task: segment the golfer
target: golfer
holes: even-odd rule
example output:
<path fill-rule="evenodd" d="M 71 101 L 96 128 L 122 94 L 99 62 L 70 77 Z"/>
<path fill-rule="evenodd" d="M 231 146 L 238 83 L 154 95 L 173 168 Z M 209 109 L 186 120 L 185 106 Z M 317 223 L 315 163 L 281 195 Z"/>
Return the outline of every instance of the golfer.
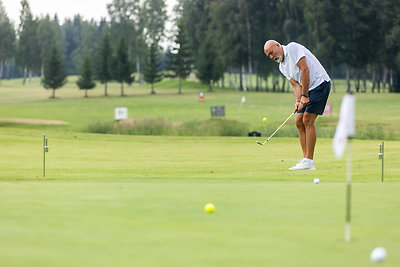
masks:
<path fill-rule="evenodd" d="M 289 80 L 294 90 L 295 102 L 295 112 L 297 112 L 295 122 L 298 130 L 300 142 L 303 154 L 303 158 L 293 167 L 288 170 L 315 170 L 314 160 L 313 159 L 317 136 L 315 121 L 318 115 L 322 115 L 330 92 L 331 83 L 330 78 L 325 70 L 316 57 L 306 48 L 300 44 L 292 42 L 285 46 L 274 40 L 268 40 L 264 46 L 264 51 L 266 56 L 279 63 L 279 69 L 284 76 Z"/>

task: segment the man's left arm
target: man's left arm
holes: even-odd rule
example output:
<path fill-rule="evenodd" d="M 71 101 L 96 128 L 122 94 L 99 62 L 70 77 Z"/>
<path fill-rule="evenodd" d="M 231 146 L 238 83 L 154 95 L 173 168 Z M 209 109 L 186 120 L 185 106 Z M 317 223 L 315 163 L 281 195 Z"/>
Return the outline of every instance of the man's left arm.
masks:
<path fill-rule="evenodd" d="M 305 56 L 304 56 L 298 61 L 297 65 L 301 71 L 302 90 L 301 94 L 304 95 L 308 96 L 309 94 L 310 75 L 309 70 Z M 309 97 L 301 96 L 300 101 L 303 106 L 305 106 L 309 101 Z"/>

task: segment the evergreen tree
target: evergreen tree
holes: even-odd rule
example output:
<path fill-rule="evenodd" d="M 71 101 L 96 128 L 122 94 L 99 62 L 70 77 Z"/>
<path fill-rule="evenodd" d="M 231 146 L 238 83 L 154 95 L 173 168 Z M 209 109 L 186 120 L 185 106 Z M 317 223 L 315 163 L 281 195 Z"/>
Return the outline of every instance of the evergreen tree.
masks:
<path fill-rule="evenodd" d="M 110 69 L 112 61 L 112 50 L 111 48 L 109 36 L 107 30 L 105 29 L 100 47 L 98 51 L 98 56 L 97 73 L 97 77 L 104 86 L 104 91 L 105 89 L 104 95 L 106 96 L 108 95 L 107 90 L 107 84 L 112 78 L 111 70 Z"/>
<path fill-rule="evenodd" d="M 132 76 L 132 67 L 129 61 L 126 42 L 124 37 L 122 37 L 120 41 L 117 49 L 116 56 L 114 59 L 114 68 L 113 75 L 114 79 L 120 83 L 121 83 L 121 96 L 124 96 L 124 83 L 126 83 L 130 85 L 134 80 L 134 76 Z"/>
<path fill-rule="evenodd" d="M 78 87 L 82 90 L 84 89 L 85 91 L 85 97 L 88 97 L 87 92 L 88 89 L 93 89 L 96 85 L 96 84 L 93 79 L 94 77 L 93 73 L 92 68 L 88 54 L 86 54 L 84 58 L 81 70 L 81 74 L 77 82 Z"/>
<path fill-rule="evenodd" d="M 175 72 L 179 80 L 179 86 L 178 93 L 180 94 L 182 93 L 181 86 L 181 79 L 185 80 L 189 75 L 191 71 L 192 60 L 189 53 L 189 49 L 188 44 L 186 40 L 183 24 L 180 22 L 178 25 L 178 32 L 175 41 L 176 45 L 177 43 L 177 48 L 173 50 L 172 57 L 172 68 Z"/>
<path fill-rule="evenodd" d="M 201 45 L 199 51 L 198 59 L 196 65 L 197 72 L 196 74 L 199 80 L 203 83 L 209 85 L 209 91 L 212 91 L 212 81 L 216 82 L 221 78 L 223 74 L 223 70 L 221 62 L 218 58 L 217 54 L 214 52 L 217 51 L 213 48 L 212 41 L 208 38 L 205 39 Z"/>
<path fill-rule="evenodd" d="M 67 75 L 63 73 L 64 63 L 59 51 L 56 45 L 53 45 L 50 50 L 50 52 L 45 64 L 43 84 L 45 89 L 53 89 L 51 98 L 55 98 L 55 90 L 63 86 L 67 81 Z"/>
<path fill-rule="evenodd" d="M 147 64 L 145 68 L 144 77 L 145 82 L 150 83 L 151 85 L 151 94 L 155 94 L 154 87 L 154 83 L 158 82 L 162 80 L 162 76 L 159 72 L 160 65 L 158 61 L 157 60 L 157 44 L 153 42 L 150 47 L 149 50 L 148 59 Z"/>

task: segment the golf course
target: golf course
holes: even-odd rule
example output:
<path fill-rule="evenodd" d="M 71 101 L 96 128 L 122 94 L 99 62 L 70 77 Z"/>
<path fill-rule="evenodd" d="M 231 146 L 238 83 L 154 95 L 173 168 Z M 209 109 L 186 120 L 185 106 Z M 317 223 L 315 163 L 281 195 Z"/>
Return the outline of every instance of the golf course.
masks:
<path fill-rule="evenodd" d="M 215 88 L 213 92 L 195 82 L 183 82 L 183 94 L 177 94 L 177 80 L 167 79 L 156 85 L 156 95 L 150 95 L 149 85 L 135 84 L 125 88 L 126 97 L 119 96 L 119 83 L 109 83 L 109 97 L 104 97 L 103 86 L 99 83 L 86 99 L 75 84 L 76 77 L 69 77 L 69 84 L 56 91 L 56 99 L 49 98 L 51 92 L 41 88 L 38 77 L 23 86 L 21 79 L 0 82 L 0 240 L 0 261 L 2 266 L 375 266 L 370 260 L 370 253 L 375 247 L 382 246 L 387 250 L 387 259 L 380 266 L 400 266 L 400 163 L 400 116 L 397 110 L 399 96 L 395 94 L 356 94 L 356 135 L 352 143 L 352 229 L 351 242 L 344 242 L 345 208 L 346 153 L 341 159 L 336 159 L 332 150 L 332 140 L 339 117 L 340 104 L 345 92 L 343 81 L 338 80 L 328 102 L 332 104 L 332 114 L 319 117 L 316 124 L 319 134 L 315 153 L 316 171 L 287 171 L 302 157 L 293 118 L 264 146 L 257 145 L 255 140 L 264 141 L 293 110 L 293 93 L 240 92 L 233 89 Z M 101 134 L 102 126 L 121 124 L 113 120 L 115 107 L 127 107 L 133 130 L 118 134 Z M 210 106 L 225 106 L 225 118 L 210 119 Z M 382 183 L 382 161 L 378 159 L 379 147 L 384 140 L 384 179 Z M 143 130 L 152 124 L 159 125 L 151 132 L 137 133 L 133 126 L 140 124 Z M 206 213 L 203 206 L 213 202 L 215 209 L 214 213 Z M 262 137 L 247 137 L 247 132 L 255 130 L 262 133 Z M 43 135 L 48 138 L 48 151 L 44 156 Z M 205 102 L 199 102 L 199 91 L 205 92 Z M 225 131 L 213 131 L 206 128 L 219 128 Z M 319 184 L 312 183 L 315 178 L 320 180 Z M 43 170 L 45 156 L 45 177 Z"/>

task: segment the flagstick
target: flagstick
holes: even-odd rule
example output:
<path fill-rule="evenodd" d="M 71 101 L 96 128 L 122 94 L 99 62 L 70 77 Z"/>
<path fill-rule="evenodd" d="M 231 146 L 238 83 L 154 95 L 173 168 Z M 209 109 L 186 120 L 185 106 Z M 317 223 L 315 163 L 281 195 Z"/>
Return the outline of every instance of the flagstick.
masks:
<path fill-rule="evenodd" d="M 348 142 L 348 149 L 347 168 L 346 189 L 346 214 L 345 235 L 345 242 L 350 242 L 351 238 L 351 200 L 352 180 L 352 139 L 353 138 L 349 137 Z"/>

